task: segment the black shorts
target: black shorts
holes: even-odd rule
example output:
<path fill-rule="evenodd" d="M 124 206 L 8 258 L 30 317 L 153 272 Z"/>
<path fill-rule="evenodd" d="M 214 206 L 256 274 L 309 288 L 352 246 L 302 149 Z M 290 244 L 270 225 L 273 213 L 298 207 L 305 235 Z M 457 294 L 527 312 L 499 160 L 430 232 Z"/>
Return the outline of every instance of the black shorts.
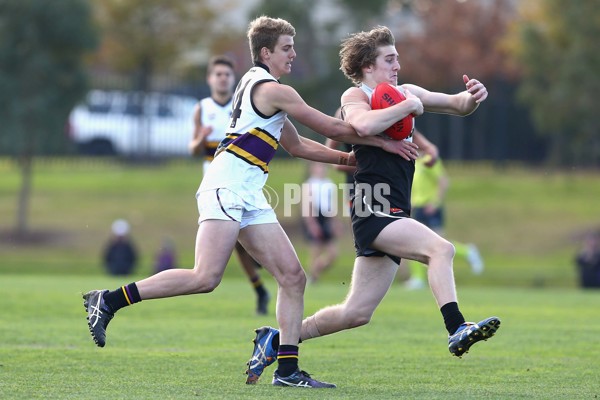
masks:
<path fill-rule="evenodd" d="M 351 216 L 355 247 L 357 257 L 361 256 L 370 257 L 378 257 L 389 256 L 395 263 L 400 264 L 401 258 L 372 248 L 370 246 L 382 230 L 388 225 L 402 218 L 410 218 L 410 213 L 399 209 L 392 209 L 392 214 L 387 214 L 377 211 L 377 205 L 372 205 L 368 206 L 363 203 L 363 199 L 355 197 L 352 204 Z"/>

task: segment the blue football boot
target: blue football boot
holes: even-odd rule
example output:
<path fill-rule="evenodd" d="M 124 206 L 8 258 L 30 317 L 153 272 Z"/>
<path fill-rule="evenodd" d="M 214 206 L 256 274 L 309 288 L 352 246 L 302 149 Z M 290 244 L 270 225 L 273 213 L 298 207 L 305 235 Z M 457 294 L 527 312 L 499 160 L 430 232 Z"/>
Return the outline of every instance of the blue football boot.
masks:
<path fill-rule="evenodd" d="M 246 382 L 248 384 L 255 384 L 258 380 L 266 367 L 274 363 L 277 359 L 277 351 L 273 348 L 272 343 L 274 336 L 279 334 L 279 330 L 268 326 L 255 329 L 256 335 L 254 341 L 254 348 L 251 359 L 247 363 L 248 368 L 246 372 L 248 376 Z"/>

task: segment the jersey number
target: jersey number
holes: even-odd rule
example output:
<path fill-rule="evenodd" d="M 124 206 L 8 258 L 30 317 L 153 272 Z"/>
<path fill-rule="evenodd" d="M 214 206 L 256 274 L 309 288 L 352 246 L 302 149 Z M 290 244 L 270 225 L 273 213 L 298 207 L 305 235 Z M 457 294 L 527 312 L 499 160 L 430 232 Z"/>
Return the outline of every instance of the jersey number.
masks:
<path fill-rule="evenodd" d="M 241 82 L 238 85 L 235 92 L 235 100 L 232 105 L 233 109 L 232 111 L 231 118 L 230 128 L 235 128 L 238 119 L 241 115 L 242 111 L 241 107 L 243 95 L 246 88 L 250 81 L 249 79 L 242 88 L 240 88 Z"/>

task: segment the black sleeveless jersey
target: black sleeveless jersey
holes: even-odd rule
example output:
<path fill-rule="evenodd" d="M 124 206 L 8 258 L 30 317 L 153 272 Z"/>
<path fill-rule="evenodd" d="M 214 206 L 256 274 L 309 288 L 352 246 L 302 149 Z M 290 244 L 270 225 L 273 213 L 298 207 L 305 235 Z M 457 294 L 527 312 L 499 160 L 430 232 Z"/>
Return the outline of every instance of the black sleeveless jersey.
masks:
<path fill-rule="evenodd" d="M 369 186 L 372 194 L 372 199 L 365 199 L 372 204 L 378 204 L 378 194 L 383 194 L 383 197 L 389 202 L 392 209 L 398 208 L 410 215 L 411 207 L 411 192 L 415 166 L 415 162 L 405 160 L 401 156 L 387 152 L 377 147 L 362 145 L 353 145 L 353 148 L 357 162 L 357 169 L 354 175 L 355 182 L 357 186 L 355 189 L 358 195 L 358 188 L 362 185 Z"/>

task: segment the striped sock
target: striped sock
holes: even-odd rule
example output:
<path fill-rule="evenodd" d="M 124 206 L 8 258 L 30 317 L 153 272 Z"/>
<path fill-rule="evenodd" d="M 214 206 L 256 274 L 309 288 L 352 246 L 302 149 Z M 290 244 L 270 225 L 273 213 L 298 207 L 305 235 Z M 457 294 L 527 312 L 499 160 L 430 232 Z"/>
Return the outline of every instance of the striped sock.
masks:
<path fill-rule="evenodd" d="M 278 365 L 277 372 L 279 376 L 284 377 L 290 376 L 292 374 L 298 369 L 298 358 L 299 350 L 298 346 L 290 345 L 280 345 L 277 356 L 278 361 Z"/>
<path fill-rule="evenodd" d="M 103 298 L 107 306 L 110 307 L 113 313 L 124 307 L 131 305 L 138 302 L 142 302 L 139 292 L 135 283 L 131 283 L 115 290 L 104 294 Z"/>
<path fill-rule="evenodd" d="M 252 277 L 251 282 L 256 292 L 259 296 L 263 295 L 267 292 L 266 291 L 260 276 L 257 276 L 253 278 Z"/>

